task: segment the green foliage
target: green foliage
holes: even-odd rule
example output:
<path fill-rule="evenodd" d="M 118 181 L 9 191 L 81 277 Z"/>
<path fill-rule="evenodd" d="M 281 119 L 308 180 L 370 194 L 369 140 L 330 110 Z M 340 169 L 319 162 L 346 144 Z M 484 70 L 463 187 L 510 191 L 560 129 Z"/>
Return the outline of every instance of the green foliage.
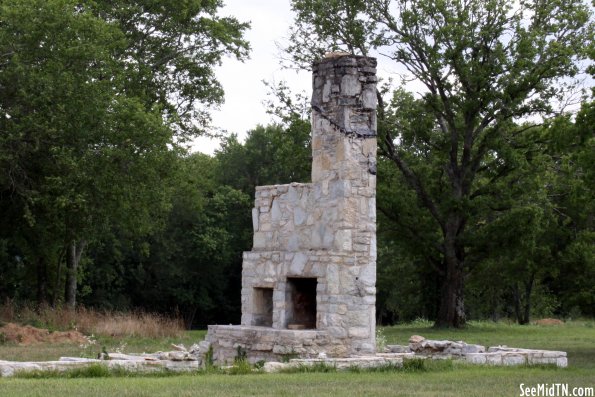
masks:
<path fill-rule="evenodd" d="M 236 355 L 234 358 L 234 363 L 245 362 L 247 361 L 247 353 L 246 349 L 239 345 L 238 345 L 236 349 Z"/>
<path fill-rule="evenodd" d="M 84 3 L 67 0 L 9 0 L 0 6 L 0 47 L 0 83 L 3 93 L 0 103 L 0 209 L 5 216 L 0 221 L 0 268 L 9 270 L 5 279 L 0 280 L 0 295 L 59 304 L 64 290 L 66 303 L 74 307 L 77 290 L 93 296 L 91 284 L 77 285 L 87 277 L 93 277 L 95 263 L 84 253 L 103 249 L 122 238 L 125 245 L 137 243 L 140 253 L 147 254 L 147 246 L 143 240 L 164 226 L 171 207 L 181 143 L 200 132 L 208 125 L 208 106 L 222 102 L 223 92 L 212 71 L 226 54 L 244 60 L 249 46 L 242 36 L 248 25 L 232 17 L 221 17 L 216 13 L 222 5 L 217 1 L 186 1 L 174 6 L 165 2 L 125 2 L 97 1 Z M 117 279 L 117 269 L 106 264 L 98 269 L 108 281 Z"/>
<path fill-rule="evenodd" d="M 234 361 L 232 366 L 229 370 L 229 374 L 234 375 L 243 375 L 248 374 L 253 372 L 253 368 L 248 361 L 246 349 L 239 345 L 238 345 L 236 349 L 236 356 L 234 357 Z"/>
<path fill-rule="evenodd" d="M 216 0 L 190 0 L 173 3 L 165 0 L 115 2 L 107 0 L 99 0 L 86 4 L 90 12 L 111 23 L 122 33 L 126 46 L 115 55 L 126 62 L 126 91 L 143 100 L 144 105 L 150 108 L 158 105 L 167 124 L 183 139 L 202 131 L 209 123 L 209 107 L 223 102 L 223 89 L 215 77 L 214 67 L 220 64 L 225 55 L 242 61 L 248 57 L 249 43 L 242 37 L 250 25 L 230 16 L 223 17 L 217 14 L 223 3 Z"/>
<path fill-rule="evenodd" d="M 231 186 L 253 196 L 256 186 L 297 182 L 308 182 L 310 178 L 311 157 L 309 124 L 301 121 L 294 121 L 287 127 L 280 125 L 259 126 L 249 131 L 245 143 L 241 144 L 235 135 L 226 138 L 222 144 L 220 149 L 216 151 L 216 157 L 220 163 L 217 178 L 220 183 Z"/>
<path fill-rule="evenodd" d="M 382 0 L 360 1 L 293 0 L 292 7 L 297 14 L 291 43 L 286 50 L 298 67 L 321 55 L 324 47 L 363 55 L 382 53 L 406 69 L 407 76 L 426 88 L 416 97 L 399 88 L 388 103 L 379 103 L 378 120 L 380 161 L 378 195 L 379 225 L 379 283 L 384 289 L 392 282 L 408 291 L 416 288 L 431 291 L 430 299 L 437 303 L 419 302 L 419 298 L 399 298 L 386 291 L 380 300 L 394 307 L 380 315 L 387 319 L 411 318 L 412 314 L 401 308 L 416 304 L 440 326 L 463 327 L 466 321 L 465 294 L 467 279 L 478 273 L 487 277 L 495 271 L 509 275 L 497 289 L 508 289 L 519 322 L 528 323 L 531 310 L 531 296 L 538 282 L 556 276 L 550 231 L 558 219 L 547 187 L 551 180 L 548 157 L 530 125 L 517 125 L 516 121 L 530 116 L 551 114 L 552 103 L 571 92 L 580 64 L 576 61 L 586 57 L 587 44 L 592 37 L 591 11 L 586 3 L 567 0 L 546 4 L 536 1 L 526 1 L 514 6 L 505 0 L 459 2 Z M 403 280 L 396 280 L 396 271 L 407 273 Z"/>
<path fill-rule="evenodd" d="M 28 371 L 16 372 L 14 376 L 18 378 L 31 379 L 63 378 L 103 378 L 113 376 L 106 365 L 98 364 L 94 364 L 83 368 L 78 368 L 66 371 Z"/>
<path fill-rule="evenodd" d="M 209 348 L 205 354 L 204 360 L 205 364 L 205 369 L 208 370 L 214 367 L 213 349 L 212 345 L 209 345 Z"/>
<path fill-rule="evenodd" d="M 303 364 L 299 365 L 299 366 L 281 369 L 280 373 L 333 373 L 337 372 L 336 366 L 332 365 L 322 362 L 316 362 L 311 365 L 307 365 Z"/>
<path fill-rule="evenodd" d="M 415 359 L 404 359 L 403 362 L 403 371 L 408 372 L 423 372 L 427 371 L 426 364 L 426 360 L 417 358 L 413 358 Z"/>
<path fill-rule="evenodd" d="M 299 358 L 299 354 L 298 354 L 292 350 L 292 351 L 288 353 L 285 353 L 280 355 L 282 364 L 283 363 L 289 363 L 291 359 Z"/>

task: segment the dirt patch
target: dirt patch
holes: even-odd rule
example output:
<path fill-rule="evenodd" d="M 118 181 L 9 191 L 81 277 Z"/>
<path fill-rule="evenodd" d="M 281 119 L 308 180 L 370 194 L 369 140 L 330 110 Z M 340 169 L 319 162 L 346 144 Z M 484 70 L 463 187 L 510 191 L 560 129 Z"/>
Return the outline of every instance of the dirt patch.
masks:
<path fill-rule="evenodd" d="M 545 319 L 540 319 L 535 321 L 535 324 L 538 325 L 562 325 L 565 323 L 561 320 L 552 318 L 543 318 Z"/>
<path fill-rule="evenodd" d="M 11 342 L 26 346 L 43 343 L 75 343 L 80 344 L 88 342 L 87 338 L 84 335 L 77 331 L 55 332 L 50 332 L 46 329 L 42 329 L 30 326 L 23 326 L 12 323 L 9 323 L 0 328 L 0 334 L 3 334 L 5 342 Z"/>

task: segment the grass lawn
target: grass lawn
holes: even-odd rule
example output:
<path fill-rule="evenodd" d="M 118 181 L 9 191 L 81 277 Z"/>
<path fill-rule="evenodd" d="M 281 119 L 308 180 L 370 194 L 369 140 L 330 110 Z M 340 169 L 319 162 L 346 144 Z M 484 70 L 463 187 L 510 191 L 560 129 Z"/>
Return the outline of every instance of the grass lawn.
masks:
<path fill-rule="evenodd" d="M 174 376 L 83 378 L 72 379 L 58 378 L 38 379 L 0 378 L 0 396 L 158 396 L 292 396 L 296 395 L 325 396 L 520 396 L 519 384 L 531 387 L 541 383 L 565 383 L 572 387 L 595 387 L 595 323 L 591 321 L 577 321 L 558 326 L 523 326 L 487 323 L 472 323 L 465 331 L 435 330 L 423 323 L 383 328 L 388 344 L 406 344 L 410 335 L 417 334 L 434 339 L 447 339 L 492 345 L 504 344 L 510 346 L 569 351 L 569 368 L 563 369 L 548 367 L 496 367 L 472 366 L 456 363 L 451 366 L 430 367 L 426 372 L 303 373 L 238 375 L 208 374 L 203 373 Z M 171 342 L 191 344 L 202 338 L 204 332 L 192 331 L 182 340 L 100 340 L 108 350 L 124 345 L 125 352 L 165 350 Z M 5 345 L 0 347 L 0 359 L 20 359 L 25 360 L 59 352 L 57 347 L 22 347 Z M 78 346 L 78 354 L 63 350 L 52 358 L 62 355 L 81 355 L 81 350 Z"/>

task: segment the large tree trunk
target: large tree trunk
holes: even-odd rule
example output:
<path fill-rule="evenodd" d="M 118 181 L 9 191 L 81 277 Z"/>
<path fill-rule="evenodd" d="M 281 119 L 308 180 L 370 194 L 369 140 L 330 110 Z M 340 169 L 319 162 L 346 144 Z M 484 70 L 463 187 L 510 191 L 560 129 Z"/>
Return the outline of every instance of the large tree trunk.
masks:
<path fill-rule="evenodd" d="M 515 308 L 515 312 L 517 319 L 518 324 L 525 325 L 530 323 L 531 306 L 532 302 L 531 298 L 532 296 L 532 290 L 534 285 L 535 275 L 533 272 L 527 281 L 523 282 L 524 290 L 524 295 L 521 295 L 518 284 L 514 288 Z"/>
<path fill-rule="evenodd" d="M 37 263 L 37 292 L 36 296 L 37 302 L 40 305 L 46 304 L 48 300 L 48 287 L 47 263 L 45 258 L 43 255 L 38 258 Z"/>
<path fill-rule="evenodd" d="M 466 323 L 466 319 L 464 303 L 464 255 L 463 248 L 458 245 L 457 240 L 457 235 L 462 231 L 463 219 L 454 215 L 445 227 L 444 252 L 444 263 L 445 273 L 442 284 L 440 305 L 437 318 L 434 327 L 450 327 L 459 328 L 464 327 Z"/>
<path fill-rule="evenodd" d="M 84 241 L 78 242 L 73 240 L 69 245 L 67 250 L 66 263 L 67 276 L 65 288 L 65 303 L 67 308 L 74 309 L 76 305 L 77 279 L 78 273 L 78 268 L 81 257 L 86 244 Z"/>

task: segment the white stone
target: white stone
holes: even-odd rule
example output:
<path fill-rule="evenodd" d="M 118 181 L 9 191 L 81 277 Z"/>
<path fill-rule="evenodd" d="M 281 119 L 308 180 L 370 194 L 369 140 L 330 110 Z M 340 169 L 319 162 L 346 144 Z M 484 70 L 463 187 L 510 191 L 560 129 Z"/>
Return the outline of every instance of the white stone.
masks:
<path fill-rule="evenodd" d="M 358 95 L 361 91 L 361 84 L 357 75 L 343 75 L 341 82 L 341 94 L 347 96 L 351 96 Z"/>
<path fill-rule="evenodd" d="M 363 91 L 362 98 L 362 107 L 365 109 L 376 109 L 377 105 L 377 100 L 376 91 L 374 87 L 369 87 L 371 88 L 367 88 Z"/>
<path fill-rule="evenodd" d="M 294 219 L 294 225 L 299 226 L 305 223 L 307 219 L 308 215 L 308 213 L 300 206 L 296 206 L 293 213 Z"/>
<path fill-rule="evenodd" d="M 299 275 L 303 274 L 304 268 L 306 264 L 308 261 L 308 256 L 303 253 L 299 252 L 297 253 L 296 253 L 291 263 L 290 269 L 289 272 L 291 275 Z"/>
<path fill-rule="evenodd" d="M 266 234 L 262 232 L 255 232 L 253 238 L 253 247 L 256 249 L 265 248 L 266 246 L 267 241 Z"/>
<path fill-rule="evenodd" d="M 272 203 L 271 210 L 271 220 L 273 223 L 277 223 L 280 221 L 281 217 L 281 211 L 278 198 L 274 198 Z"/>
<path fill-rule="evenodd" d="M 338 230 L 335 234 L 334 241 L 334 245 L 336 250 L 343 251 L 352 251 L 352 230 Z"/>
<path fill-rule="evenodd" d="M 292 366 L 288 363 L 274 362 L 269 362 L 265 362 L 265 363 L 263 367 L 263 372 L 268 373 L 276 373 L 291 367 Z"/>
<path fill-rule="evenodd" d="M 349 337 L 353 338 L 362 339 L 368 338 L 370 336 L 369 329 L 366 327 L 353 327 L 349 328 L 348 333 Z"/>
<path fill-rule="evenodd" d="M 257 208 L 253 208 L 252 211 L 252 217 L 253 227 L 253 231 L 256 232 L 259 230 L 259 211 Z"/>

